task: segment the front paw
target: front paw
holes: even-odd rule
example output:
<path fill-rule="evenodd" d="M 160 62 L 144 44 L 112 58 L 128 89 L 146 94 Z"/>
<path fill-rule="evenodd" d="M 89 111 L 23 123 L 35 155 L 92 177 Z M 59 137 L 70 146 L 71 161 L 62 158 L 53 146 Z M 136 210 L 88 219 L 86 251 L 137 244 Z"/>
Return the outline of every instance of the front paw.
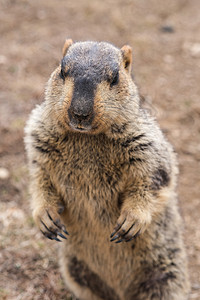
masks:
<path fill-rule="evenodd" d="M 43 235 L 49 239 L 54 240 L 61 242 L 60 238 L 65 239 L 67 239 L 66 235 L 69 235 L 65 227 L 66 226 L 62 224 L 61 219 L 59 213 L 62 213 L 54 207 L 49 206 L 45 207 L 42 207 L 38 208 L 33 211 L 33 217 L 35 221 Z"/>
<path fill-rule="evenodd" d="M 123 209 L 121 213 L 114 228 L 114 230 L 110 237 L 111 238 L 111 242 L 115 241 L 117 243 L 124 242 L 122 241 L 128 242 L 132 240 L 139 235 L 144 232 L 151 221 L 151 217 L 149 213 L 144 211 L 132 209 Z"/>

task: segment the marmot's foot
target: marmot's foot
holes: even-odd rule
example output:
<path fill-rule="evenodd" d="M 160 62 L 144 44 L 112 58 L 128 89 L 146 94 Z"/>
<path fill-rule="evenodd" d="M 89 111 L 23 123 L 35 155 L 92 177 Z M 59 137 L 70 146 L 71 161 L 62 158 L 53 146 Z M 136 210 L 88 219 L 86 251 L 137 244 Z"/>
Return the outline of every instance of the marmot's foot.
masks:
<path fill-rule="evenodd" d="M 45 208 L 36 209 L 33 214 L 35 220 L 38 225 L 40 230 L 44 236 L 52 240 L 55 240 L 61 242 L 61 239 L 58 238 L 67 239 L 66 235 L 69 235 L 65 227 L 66 226 L 62 224 L 61 219 L 59 213 L 61 213 L 60 209 L 57 213 L 57 210 L 53 207 L 43 207 Z"/>

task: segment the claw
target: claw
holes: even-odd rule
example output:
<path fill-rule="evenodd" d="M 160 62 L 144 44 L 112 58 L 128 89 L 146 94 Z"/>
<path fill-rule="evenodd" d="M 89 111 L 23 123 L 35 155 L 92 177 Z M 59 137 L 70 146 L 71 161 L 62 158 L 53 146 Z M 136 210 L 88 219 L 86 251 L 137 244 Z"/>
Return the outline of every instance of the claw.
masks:
<path fill-rule="evenodd" d="M 51 236 L 51 234 L 50 236 L 51 232 L 47 233 L 42 231 L 43 230 L 40 230 L 45 237 L 51 240 L 55 240 L 59 242 L 61 242 L 61 240 L 60 240 L 55 236 Z"/>
<path fill-rule="evenodd" d="M 53 239 L 40 229 L 41 233 L 46 237 L 52 240 Z"/>
<path fill-rule="evenodd" d="M 115 230 L 110 236 L 110 238 L 112 238 L 116 232 Z"/>
<path fill-rule="evenodd" d="M 47 231 L 51 232 L 49 233 L 58 234 L 54 232 L 48 228 L 44 222 L 40 219 L 41 223 L 43 224 Z"/>
<path fill-rule="evenodd" d="M 120 234 L 119 233 L 109 241 L 111 242 L 115 241 L 118 237 L 119 239 Z"/>
<path fill-rule="evenodd" d="M 63 224 L 61 228 L 65 234 L 69 235 L 69 234 L 66 229 L 64 225 Z"/>
<path fill-rule="evenodd" d="M 57 235 L 59 235 L 61 238 L 66 239 L 67 239 L 63 234 L 58 232 Z"/>
<path fill-rule="evenodd" d="M 43 230 L 40 230 L 45 237 L 51 240 L 55 239 L 47 233 L 42 231 Z"/>
<path fill-rule="evenodd" d="M 134 235 L 134 239 L 135 238 L 139 235 L 140 235 L 140 230 Z"/>
<path fill-rule="evenodd" d="M 123 222 L 121 224 L 117 224 L 117 226 L 115 227 L 113 232 L 110 236 L 110 238 L 112 238 L 122 226 L 125 222 L 126 221 L 126 217 Z"/>
<path fill-rule="evenodd" d="M 122 240 L 119 240 L 115 242 L 116 244 L 120 243 L 124 241 L 124 239 L 120 239 Z"/>
<path fill-rule="evenodd" d="M 47 210 L 46 211 L 49 218 L 53 223 L 54 225 L 60 229 L 61 229 L 61 225 L 59 223 L 59 219 L 58 221 L 54 221 L 53 219 Z"/>
<path fill-rule="evenodd" d="M 48 211 L 47 209 L 46 212 L 50 220 L 53 221 L 52 217 L 51 216 Z"/>
<path fill-rule="evenodd" d="M 54 221 L 48 211 L 46 209 L 47 214 L 49 218 L 53 223 L 55 226 L 62 230 L 63 230 L 64 233 L 68 235 L 69 235 L 69 234 L 66 229 L 64 225 L 61 224 L 59 220 Z"/>
<path fill-rule="evenodd" d="M 51 239 L 58 241 L 59 242 L 61 242 L 61 240 L 60 240 L 56 237 L 55 237 Z"/>
<path fill-rule="evenodd" d="M 135 236 L 132 237 L 124 241 L 128 242 L 132 241 L 135 237 Z"/>
<path fill-rule="evenodd" d="M 140 236 L 140 229 L 135 235 L 130 238 L 124 241 L 128 242 L 131 241 L 137 237 L 139 234 Z"/>
<path fill-rule="evenodd" d="M 128 230 L 123 236 L 123 237 L 125 241 L 130 241 L 128 240 L 132 239 L 132 235 L 131 237 L 128 237 L 128 235 L 131 230 L 135 225 L 135 223 L 132 224 L 132 225 Z"/>

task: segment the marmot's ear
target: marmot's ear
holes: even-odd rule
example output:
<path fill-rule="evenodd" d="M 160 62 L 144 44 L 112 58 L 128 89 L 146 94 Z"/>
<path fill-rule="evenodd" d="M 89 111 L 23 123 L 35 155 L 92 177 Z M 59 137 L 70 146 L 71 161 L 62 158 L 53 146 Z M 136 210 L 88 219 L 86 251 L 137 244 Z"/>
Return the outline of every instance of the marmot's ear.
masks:
<path fill-rule="evenodd" d="M 128 45 L 126 45 L 122 47 L 121 50 L 122 55 L 125 69 L 130 73 L 131 72 L 132 56 L 132 48 Z"/>
<path fill-rule="evenodd" d="M 65 42 L 65 43 L 62 50 L 63 58 L 65 56 L 69 48 L 73 43 L 72 39 L 67 39 Z"/>

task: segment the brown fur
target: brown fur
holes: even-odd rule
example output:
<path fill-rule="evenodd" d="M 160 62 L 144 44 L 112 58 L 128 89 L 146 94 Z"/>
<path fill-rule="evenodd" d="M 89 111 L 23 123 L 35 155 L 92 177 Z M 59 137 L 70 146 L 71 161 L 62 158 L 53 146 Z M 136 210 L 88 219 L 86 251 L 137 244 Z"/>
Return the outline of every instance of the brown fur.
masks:
<path fill-rule="evenodd" d="M 73 44 L 71 40 L 67 40 L 63 49 L 64 57 L 61 64 L 52 74 L 47 85 L 45 101 L 33 111 L 27 124 L 25 141 L 29 161 L 31 201 L 35 222 L 46 237 L 55 240 L 62 240 L 60 256 L 61 269 L 68 288 L 81 300 L 187 300 L 189 287 L 187 275 L 186 260 L 181 233 L 182 226 L 178 210 L 175 189 L 176 185 L 177 167 L 175 155 L 170 145 L 165 139 L 157 124 L 147 112 L 140 107 L 140 101 L 136 87 L 130 76 L 132 56 L 132 49 L 126 45 L 120 50 L 109 44 L 88 42 Z"/>

